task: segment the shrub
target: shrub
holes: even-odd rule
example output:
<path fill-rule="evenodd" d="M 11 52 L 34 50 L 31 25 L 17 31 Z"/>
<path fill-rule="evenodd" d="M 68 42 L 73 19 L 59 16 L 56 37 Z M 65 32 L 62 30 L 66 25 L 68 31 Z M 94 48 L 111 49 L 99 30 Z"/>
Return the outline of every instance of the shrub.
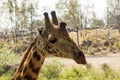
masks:
<path fill-rule="evenodd" d="M 103 77 L 107 80 L 119 80 L 120 78 L 120 74 L 114 71 L 105 63 L 100 67 L 102 68 L 104 75 L 103 73 Z"/>
<path fill-rule="evenodd" d="M 101 75 L 97 75 L 99 74 L 97 73 L 93 70 L 91 69 L 90 68 L 93 68 L 89 66 L 89 68 L 89 69 L 83 69 L 85 68 L 79 67 L 81 68 L 73 68 L 69 70 L 68 69 L 66 70 L 65 71 L 62 75 L 61 73 L 61 80 L 100 80 L 98 79 L 102 77 L 97 77 Z"/>
<path fill-rule="evenodd" d="M 0 62 L 2 65 L 9 64 L 15 64 L 20 62 L 20 59 L 23 58 L 18 55 L 12 52 L 7 48 L 3 48 L 1 49 L 0 50 Z"/>
<path fill-rule="evenodd" d="M 114 43 L 114 47 L 116 48 L 120 48 L 120 41 L 118 41 Z"/>
<path fill-rule="evenodd" d="M 71 69 L 63 69 L 62 70 L 63 66 L 59 60 L 58 62 L 58 58 L 53 58 L 55 59 L 52 59 L 51 63 L 47 64 L 44 64 L 41 70 L 38 80 L 119 80 L 120 78 L 120 72 L 116 72 L 111 69 L 107 64 L 103 64 L 101 67 L 101 69 L 104 71 L 100 73 L 95 70 L 92 66 L 91 64 L 87 64 L 86 67 L 86 68 L 79 67 L 79 68 L 74 67 Z M 9 80 L 11 79 L 13 74 L 14 74 L 14 71 L 11 69 L 5 72 L 3 71 L 5 71 L 3 67 L 3 65 L 11 64 L 15 64 L 19 62 L 21 58 L 20 56 L 14 53 L 10 53 L 10 50 L 6 48 L 2 49 L 0 49 L 0 64 L 1 62 L 0 69 L 0 80 Z"/>
<path fill-rule="evenodd" d="M 58 80 L 60 74 L 62 70 L 62 66 L 64 66 L 60 63 L 61 62 L 56 59 L 54 59 L 53 58 L 52 63 L 47 64 L 43 65 L 42 69 L 40 73 L 40 77 L 39 75 L 40 79 L 37 80 Z"/>
<path fill-rule="evenodd" d="M 13 73 L 16 67 L 14 65 L 19 63 L 21 60 L 20 61 L 21 57 L 20 56 L 12 52 L 7 48 L 1 48 L 0 51 L 0 64 L 1 62 L 0 67 L 0 80 L 10 80 L 11 79 L 11 75 L 13 75 Z"/>
<path fill-rule="evenodd" d="M 14 73 L 12 70 L 9 70 L 9 71 L 0 76 L 0 80 L 10 80 L 12 77 Z"/>

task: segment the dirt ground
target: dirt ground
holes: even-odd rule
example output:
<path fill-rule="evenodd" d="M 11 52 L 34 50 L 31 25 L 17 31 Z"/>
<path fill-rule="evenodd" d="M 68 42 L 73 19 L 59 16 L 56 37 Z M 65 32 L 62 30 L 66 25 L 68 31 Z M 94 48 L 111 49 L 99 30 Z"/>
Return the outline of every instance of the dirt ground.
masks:
<path fill-rule="evenodd" d="M 109 65 L 113 70 L 120 71 L 120 54 L 118 53 L 119 54 L 114 54 L 100 55 L 86 55 L 86 59 L 88 64 L 92 64 L 93 67 L 98 70 L 101 69 L 101 65 L 105 63 L 107 63 L 107 65 Z M 52 57 L 48 57 L 47 59 L 46 57 L 45 64 L 48 63 L 49 63 L 54 60 L 51 60 L 55 58 L 56 61 L 56 58 L 59 62 L 63 64 L 65 68 L 80 67 L 80 66 L 85 67 L 84 65 L 80 65 L 75 62 L 75 61 L 71 59 L 59 58 Z"/>

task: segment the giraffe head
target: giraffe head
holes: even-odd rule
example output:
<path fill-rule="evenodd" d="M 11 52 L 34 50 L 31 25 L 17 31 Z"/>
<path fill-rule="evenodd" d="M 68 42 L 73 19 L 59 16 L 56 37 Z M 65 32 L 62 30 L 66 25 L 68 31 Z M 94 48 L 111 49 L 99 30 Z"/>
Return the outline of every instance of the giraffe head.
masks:
<path fill-rule="evenodd" d="M 66 24 L 65 22 L 61 22 L 59 25 L 58 22 L 55 11 L 53 11 L 51 12 L 52 20 L 52 24 L 50 21 L 49 16 L 47 12 L 44 13 L 45 21 L 45 29 L 48 35 L 48 37 L 47 37 L 49 42 L 55 47 L 53 48 L 57 48 L 59 50 L 59 54 L 55 54 L 53 53 L 54 55 L 58 57 L 69 58 L 75 60 L 77 63 L 82 64 L 86 64 L 86 60 L 83 52 L 79 49 L 75 43 L 69 36 L 66 29 Z"/>

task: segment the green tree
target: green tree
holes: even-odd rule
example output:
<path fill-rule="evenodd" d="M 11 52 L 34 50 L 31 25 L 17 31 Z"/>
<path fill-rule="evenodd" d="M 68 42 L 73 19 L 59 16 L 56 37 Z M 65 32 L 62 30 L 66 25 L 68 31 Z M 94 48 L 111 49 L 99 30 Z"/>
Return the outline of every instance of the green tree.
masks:
<path fill-rule="evenodd" d="M 5 13 L 9 14 L 9 18 L 11 23 L 11 26 L 14 26 L 12 27 L 13 31 L 13 34 L 14 32 L 17 38 L 17 34 L 20 34 L 16 31 L 18 31 L 23 28 L 31 29 L 30 30 L 32 34 L 32 30 L 34 30 L 33 24 L 33 20 L 34 21 L 37 14 L 36 12 L 38 0 L 33 0 L 35 1 L 31 0 L 9 0 L 5 3 L 6 7 L 4 7 L 8 9 L 8 12 Z"/>
<path fill-rule="evenodd" d="M 107 17 L 108 15 L 107 20 L 110 25 L 114 25 L 119 27 L 120 30 L 120 0 L 107 0 Z"/>
<path fill-rule="evenodd" d="M 105 26 L 104 25 L 104 24 L 103 20 L 97 19 L 93 20 L 93 21 L 91 25 L 92 28 L 101 27 Z"/>
<path fill-rule="evenodd" d="M 59 0 L 57 4 L 56 3 L 56 7 L 58 11 L 61 15 L 59 16 L 63 16 L 61 20 L 65 20 L 68 24 L 70 26 L 74 28 L 76 27 L 80 27 L 80 21 L 81 11 L 81 7 L 78 1 L 79 0 L 68 0 L 70 1 L 62 0 L 63 1 Z"/>

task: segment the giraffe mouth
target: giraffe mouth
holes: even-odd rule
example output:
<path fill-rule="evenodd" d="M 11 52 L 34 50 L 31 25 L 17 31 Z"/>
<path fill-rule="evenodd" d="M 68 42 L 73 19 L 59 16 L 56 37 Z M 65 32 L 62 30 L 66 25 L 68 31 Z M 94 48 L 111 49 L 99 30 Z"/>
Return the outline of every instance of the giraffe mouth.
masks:
<path fill-rule="evenodd" d="M 76 63 L 85 65 L 86 63 L 87 65 L 86 59 L 84 58 L 76 58 L 74 59 Z"/>
<path fill-rule="evenodd" d="M 86 58 L 85 57 L 83 53 L 84 52 L 78 52 L 77 55 L 76 53 L 74 57 L 73 57 L 76 63 L 85 65 L 86 64 L 87 64 Z"/>

